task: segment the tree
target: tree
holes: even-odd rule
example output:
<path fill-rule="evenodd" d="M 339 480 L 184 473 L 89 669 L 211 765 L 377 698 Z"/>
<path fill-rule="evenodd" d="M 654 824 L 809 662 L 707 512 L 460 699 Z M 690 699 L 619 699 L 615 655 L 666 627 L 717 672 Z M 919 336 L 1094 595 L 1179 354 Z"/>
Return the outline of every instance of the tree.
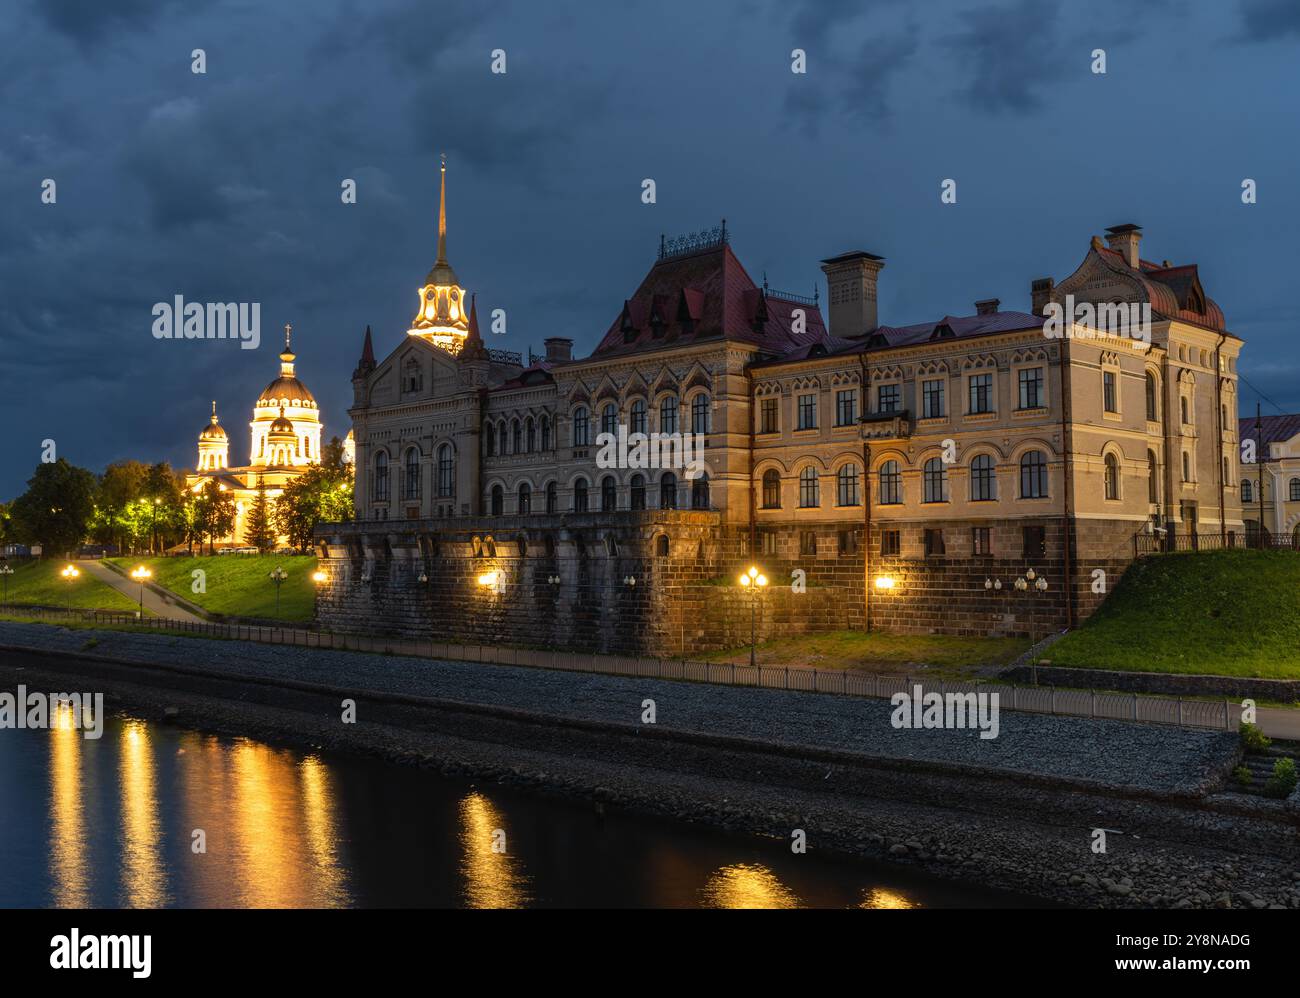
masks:
<path fill-rule="evenodd" d="M 286 485 L 275 505 L 275 521 L 277 529 L 288 537 L 291 544 L 305 554 L 309 550 L 317 525 L 322 522 L 338 522 L 353 519 L 353 470 L 351 465 L 343 460 L 343 444 L 336 436 L 323 449 L 321 463 L 311 467 L 296 479 Z"/>
<path fill-rule="evenodd" d="M 62 457 L 54 462 L 38 465 L 25 493 L 14 500 L 10 507 L 15 535 L 28 543 L 41 544 L 43 557 L 52 554 L 66 554 L 78 546 L 86 536 L 87 528 L 94 511 L 94 499 L 97 487 L 94 473 L 72 465 Z"/>
<path fill-rule="evenodd" d="M 126 460 L 108 465 L 100 479 L 95 499 L 95 514 L 92 521 L 92 532 L 96 539 L 107 544 L 115 544 L 123 553 L 129 548 L 134 549 L 142 525 L 140 515 L 143 510 L 131 508 L 144 496 L 149 467 L 138 461 Z"/>
<path fill-rule="evenodd" d="M 237 509 L 233 497 L 214 480 L 209 479 L 191 501 L 192 508 L 193 534 L 201 542 L 206 537 L 209 543 L 209 554 L 215 553 L 215 541 L 232 533 L 236 522 Z"/>
<path fill-rule="evenodd" d="M 149 548 L 151 552 L 166 550 L 165 537 L 173 536 L 183 528 L 184 482 L 166 461 L 152 464 L 148 469 L 144 485 L 144 497 L 148 504 L 149 520 Z"/>
<path fill-rule="evenodd" d="M 263 476 L 258 475 L 257 490 L 246 521 L 246 533 L 248 542 L 264 554 L 274 549 L 276 538 L 273 524 L 274 508 L 275 504 L 268 498 Z"/>

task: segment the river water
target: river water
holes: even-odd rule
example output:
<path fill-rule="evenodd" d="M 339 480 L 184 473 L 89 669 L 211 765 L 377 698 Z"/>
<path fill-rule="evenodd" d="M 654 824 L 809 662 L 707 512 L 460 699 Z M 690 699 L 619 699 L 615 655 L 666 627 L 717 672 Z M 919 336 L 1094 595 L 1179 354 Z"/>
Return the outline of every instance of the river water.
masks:
<path fill-rule="evenodd" d="M 788 844 L 732 836 L 671 822 L 618 813 L 597 816 L 590 804 L 452 781 L 431 772 L 367 759 L 319 754 L 152 724 L 128 716 L 109 718 L 101 739 L 85 739 L 65 710 L 51 730 L 0 730 L 0 906 L 395 907 L 1004 907 L 1026 899 L 895 869 L 792 853 Z"/>

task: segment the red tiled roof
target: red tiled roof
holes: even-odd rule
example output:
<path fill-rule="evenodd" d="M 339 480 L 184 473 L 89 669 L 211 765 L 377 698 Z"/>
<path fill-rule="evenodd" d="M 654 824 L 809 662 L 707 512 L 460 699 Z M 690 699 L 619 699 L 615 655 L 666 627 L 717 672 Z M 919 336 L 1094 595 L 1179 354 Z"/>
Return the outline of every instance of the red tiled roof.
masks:
<path fill-rule="evenodd" d="M 779 355 L 823 340 L 827 334 L 819 306 L 784 299 L 771 293 L 765 294 L 756 286 L 730 248 L 725 244 L 657 261 L 590 356 L 596 358 L 634 353 L 647 349 L 723 338 L 751 343 L 766 352 Z M 803 309 L 806 327 L 802 334 L 793 332 L 794 309 Z"/>
<path fill-rule="evenodd" d="M 514 376 L 501 384 L 492 388 L 492 392 L 526 387 L 553 382 L 553 378 L 550 372 L 553 363 L 545 360 L 537 360 Z"/>
<path fill-rule="evenodd" d="M 1102 246 L 1097 251 L 1103 261 L 1113 268 L 1137 277 L 1146 287 L 1153 312 L 1165 318 L 1181 320 L 1223 331 L 1227 328 L 1225 318 L 1219 305 L 1205 294 L 1199 280 L 1197 265 L 1193 264 L 1170 267 L 1157 266 L 1147 261 L 1139 260 L 1140 269 L 1130 267 L 1122 253 Z M 1192 308 L 1191 293 L 1194 288 L 1199 293 L 1204 303 L 1204 312 Z"/>
<path fill-rule="evenodd" d="M 1300 414 L 1281 414 L 1260 417 L 1263 445 L 1289 440 L 1300 433 Z M 1256 439 L 1255 416 L 1239 417 L 1239 435 L 1241 439 Z M 1268 454 L 1261 451 L 1260 457 L 1267 460 Z"/>

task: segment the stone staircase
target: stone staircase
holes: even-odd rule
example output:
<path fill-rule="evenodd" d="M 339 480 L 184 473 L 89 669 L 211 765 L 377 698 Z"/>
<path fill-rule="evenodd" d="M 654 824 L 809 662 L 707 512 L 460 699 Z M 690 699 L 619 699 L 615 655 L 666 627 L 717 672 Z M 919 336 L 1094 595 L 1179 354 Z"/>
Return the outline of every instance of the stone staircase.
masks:
<path fill-rule="evenodd" d="M 1289 757 L 1295 759 L 1300 767 L 1300 754 L 1295 746 L 1280 747 L 1275 744 L 1261 753 L 1246 753 L 1241 764 L 1250 770 L 1252 779 L 1249 787 L 1242 787 L 1234 779 L 1230 779 L 1230 785 L 1232 790 L 1256 797 L 1265 797 L 1264 788 L 1267 782 L 1272 775 L 1275 762 L 1280 758 Z"/>

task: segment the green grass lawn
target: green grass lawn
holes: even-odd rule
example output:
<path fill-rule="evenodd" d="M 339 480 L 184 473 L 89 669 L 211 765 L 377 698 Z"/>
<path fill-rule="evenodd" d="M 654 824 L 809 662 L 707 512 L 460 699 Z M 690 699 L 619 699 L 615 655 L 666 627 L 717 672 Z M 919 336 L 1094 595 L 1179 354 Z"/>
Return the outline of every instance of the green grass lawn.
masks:
<path fill-rule="evenodd" d="M 757 657 L 760 664 L 777 666 L 797 665 L 831 669 L 848 668 L 896 674 L 924 668 L 931 674 L 940 674 L 953 678 L 962 677 L 982 666 L 1007 664 L 1030 647 L 1028 639 L 964 637 L 933 635 L 904 635 L 846 630 L 781 638 L 757 645 Z M 711 653 L 702 656 L 708 660 L 748 664 L 750 648 L 746 647 Z"/>
<path fill-rule="evenodd" d="M 1079 629 L 1060 640 L 1043 653 L 1054 665 L 1105 669 L 1276 678 L 1300 678 L 1300 555 L 1290 551 L 1230 551 L 1162 555 L 1143 558 L 1130 567 L 1101 608 Z"/>
<path fill-rule="evenodd" d="M 60 574 L 68 563 L 64 561 L 46 559 L 12 564 L 14 574 L 8 577 L 8 598 L 10 603 L 54 606 L 78 609 L 98 609 L 120 611 L 136 611 L 137 603 L 110 586 L 94 578 L 81 565 L 81 575 L 74 580 L 65 579 Z"/>
<path fill-rule="evenodd" d="M 272 618 L 276 616 L 276 591 L 269 575 L 279 565 L 289 577 L 281 585 L 279 619 L 286 621 L 309 621 L 314 615 L 315 585 L 311 577 L 317 565 L 317 556 L 292 556 L 218 555 L 201 557 L 125 558 L 109 559 L 127 571 L 142 563 L 152 570 L 154 583 L 211 612 L 244 617 Z M 205 572 L 206 593 L 195 593 L 192 588 L 196 569 Z"/>

